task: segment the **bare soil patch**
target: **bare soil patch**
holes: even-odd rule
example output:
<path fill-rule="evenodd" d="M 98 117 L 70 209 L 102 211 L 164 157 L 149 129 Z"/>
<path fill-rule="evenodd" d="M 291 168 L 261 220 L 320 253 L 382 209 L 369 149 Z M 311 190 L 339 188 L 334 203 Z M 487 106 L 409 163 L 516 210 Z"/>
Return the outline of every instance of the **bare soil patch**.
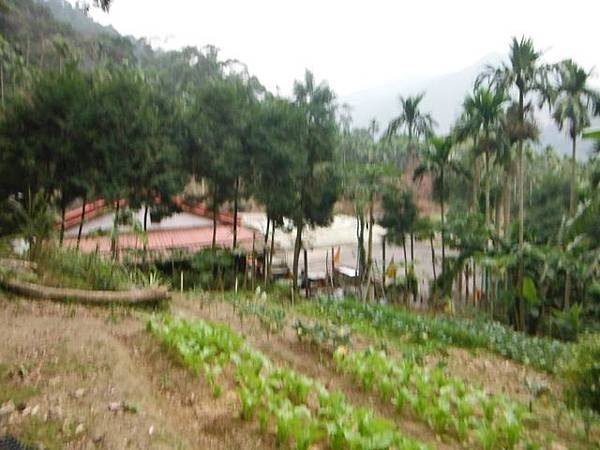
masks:
<path fill-rule="evenodd" d="M 144 330 L 144 318 L 147 313 L 123 308 L 99 308 L 0 298 L 0 405 L 15 410 L 0 417 L 0 436 L 8 434 L 48 449 L 252 449 L 274 448 L 274 443 L 260 435 L 257 428 L 238 419 L 237 400 L 227 395 L 215 400 L 204 383 L 172 361 Z"/>

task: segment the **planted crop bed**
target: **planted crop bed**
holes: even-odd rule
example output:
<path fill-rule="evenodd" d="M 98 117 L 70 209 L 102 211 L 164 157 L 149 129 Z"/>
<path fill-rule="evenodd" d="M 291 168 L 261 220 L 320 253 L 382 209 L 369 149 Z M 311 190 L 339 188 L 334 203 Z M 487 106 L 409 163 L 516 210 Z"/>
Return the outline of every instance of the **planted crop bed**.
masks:
<path fill-rule="evenodd" d="M 356 329 L 367 328 L 384 332 L 397 336 L 409 336 L 414 340 L 420 342 L 431 340 L 444 344 L 468 348 L 484 348 L 508 358 L 547 372 L 554 372 L 558 362 L 567 347 L 558 341 L 528 336 L 514 331 L 498 323 L 477 319 L 468 319 L 422 316 L 390 306 L 367 304 L 351 300 L 341 301 L 323 298 L 312 302 L 306 302 L 299 309 L 310 316 L 323 317 L 341 324 L 350 324 Z"/>
<path fill-rule="evenodd" d="M 467 448 L 500 449 L 513 449 L 520 444 L 525 444 L 523 422 L 528 413 L 524 407 L 504 397 L 489 395 L 483 390 L 468 385 L 461 380 L 449 377 L 443 368 L 437 367 L 432 369 L 422 366 L 411 360 L 393 360 L 386 352 L 369 349 L 360 352 L 348 353 L 341 347 L 333 354 L 337 369 L 350 375 L 355 383 L 359 384 L 364 390 L 378 393 L 384 401 L 390 401 L 398 413 L 408 410 L 437 433 L 453 436 Z"/>
<path fill-rule="evenodd" d="M 298 449 L 306 449 L 316 444 L 333 449 L 426 449 L 426 445 L 404 436 L 393 423 L 378 417 L 369 409 L 353 407 L 342 393 L 329 391 L 321 384 L 286 368 L 277 368 L 264 355 L 251 349 L 242 338 L 225 326 L 213 324 L 199 320 L 193 322 L 169 317 L 150 319 L 146 328 L 161 341 L 165 348 L 185 365 L 198 373 L 203 373 L 212 388 L 215 396 L 219 396 L 226 381 L 222 373 L 232 371 L 235 381 L 235 389 L 241 405 L 241 417 L 245 420 L 258 420 L 262 432 L 275 434 L 278 445 Z"/>

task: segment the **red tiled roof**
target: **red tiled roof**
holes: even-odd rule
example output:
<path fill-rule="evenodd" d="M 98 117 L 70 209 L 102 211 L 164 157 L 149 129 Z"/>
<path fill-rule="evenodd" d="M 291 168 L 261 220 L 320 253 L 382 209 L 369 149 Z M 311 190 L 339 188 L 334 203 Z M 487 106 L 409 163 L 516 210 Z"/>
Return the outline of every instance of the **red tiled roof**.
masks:
<path fill-rule="evenodd" d="M 85 207 L 85 220 L 87 221 L 108 212 L 112 208 L 114 208 L 115 204 L 107 204 L 104 199 L 100 198 L 93 202 L 89 202 L 79 207 L 66 211 L 65 216 L 65 230 L 79 225 L 81 221 L 81 215 Z M 203 204 L 191 204 L 184 202 L 181 197 L 175 197 L 174 202 L 181 210 L 198 216 L 212 219 L 213 215 L 212 211 Z M 217 221 L 223 224 L 233 225 L 233 214 L 224 212 L 217 212 Z M 123 199 L 119 200 L 120 207 L 127 206 L 127 201 Z M 242 224 L 241 217 L 237 217 L 238 226 Z M 60 220 L 56 223 L 56 227 L 60 228 L 61 224 Z M 157 198 L 156 203 L 161 202 Z"/>
<path fill-rule="evenodd" d="M 148 241 L 147 250 L 151 252 L 161 252 L 178 249 L 188 252 L 193 252 L 212 245 L 213 227 L 208 227 L 177 229 L 150 231 L 147 235 Z M 110 253 L 111 236 L 100 236 L 96 237 L 82 237 L 79 248 L 84 252 L 98 251 L 105 254 Z M 129 233 L 119 234 L 118 246 L 120 250 L 143 249 L 143 242 L 140 237 Z M 218 225 L 216 231 L 216 245 L 223 247 L 231 247 L 233 239 L 233 230 L 231 225 Z M 237 233 L 237 239 L 239 244 L 245 247 L 253 240 L 253 231 L 243 226 L 238 226 Z M 73 238 L 65 238 L 64 242 L 65 246 L 75 248 L 77 239 Z"/>

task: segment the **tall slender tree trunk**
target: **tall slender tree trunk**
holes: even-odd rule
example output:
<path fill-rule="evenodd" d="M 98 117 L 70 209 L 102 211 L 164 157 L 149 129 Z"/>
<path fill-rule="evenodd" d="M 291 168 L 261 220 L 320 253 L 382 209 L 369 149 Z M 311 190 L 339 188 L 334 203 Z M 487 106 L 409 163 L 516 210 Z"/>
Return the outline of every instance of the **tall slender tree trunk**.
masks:
<path fill-rule="evenodd" d="M 213 255 L 215 253 L 216 245 L 217 216 L 218 207 L 217 196 L 217 188 L 216 183 L 213 183 L 212 196 L 212 210 L 213 228 L 212 243 L 211 247 Z"/>
<path fill-rule="evenodd" d="M 147 223 L 148 213 L 149 209 L 147 205 L 144 205 L 144 212 L 143 225 L 143 229 L 146 234 L 147 231 Z"/>
<path fill-rule="evenodd" d="M 519 219 L 518 248 L 519 264 L 517 281 L 518 295 L 518 302 L 519 328 L 522 332 L 525 328 L 525 312 L 523 294 L 524 260 L 523 250 L 524 242 L 524 181 L 523 140 L 521 137 L 518 142 L 518 173 Z M 524 95 L 521 90 L 519 93 L 519 112 L 521 125 L 524 125 Z"/>
<path fill-rule="evenodd" d="M 411 262 L 414 263 L 414 234 L 411 230 L 410 234 L 411 248 L 410 246 L 411 258 Z"/>
<path fill-rule="evenodd" d="M 84 223 L 85 219 L 86 209 L 87 196 L 85 195 L 84 194 L 83 201 L 82 212 L 80 218 L 80 223 L 79 223 L 77 239 L 76 248 L 77 252 L 79 250 L 82 233 Z"/>
<path fill-rule="evenodd" d="M 366 258 L 364 246 L 364 217 L 357 214 L 357 222 L 358 254 L 358 271 L 359 279 L 363 282 L 364 280 L 366 264 Z"/>
<path fill-rule="evenodd" d="M 503 210 L 504 216 L 503 223 L 504 221 L 504 236 L 507 237 L 510 231 L 511 221 L 512 195 L 512 190 L 511 188 L 514 171 L 514 161 L 511 161 L 506 175 L 506 179 L 504 184 L 502 188 L 503 192 L 504 206 Z"/>
<path fill-rule="evenodd" d="M 268 245 L 270 221 L 270 217 L 267 215 L 267 225 L 263 243 L 263 269 L 264 283 L 266 288 L 268 280 Z"/>
<path fill-rule="evenodd" d="M 294 246 L 293 265 L 292 271 L 293 273 L 293 287 L 294 295 L 296 295 L 298 291 L 298 272 L 299 258 L 301 247 L 302 240 L 303 222 L 299 220 L 299 223 L 296 223 L 296 237 Z"/>
<path fill-rule="evenodd" d="M 41 37 L 41 47 L 42 47 L 40 56 L 40 60 L 39 65 L 42 70 L 44 67 L 45 48 L 45 39 L 43 34 Z"/>
<path fill-rule="evenodd" d="M 268 271 L 269 279 L 271 278 L 272 272 L 272 267 L 274 251 L 274 245 L 275 227 L 275 223 L 273 220 L 271 223 L 271 238 L 270 253 L 269 258 Z"/>
<path fill-rule="evenodd" d="M 435 284 L 437 279 L 436 273 L 435 258 L 435 250 L 433 240 L 433 234 L 431 234 L 429 238 L 430 242 L 431 253 L 432 259 L 432 266 L 434 281 Z"/>
<path fill-rule="evenodd" d="M 574 217 L 576 210 L 576 185 L 577 187 L 576 178 L 576 136 L 572 136 L 572 147 L 571 170 L 570 190 L 569 209 L 569 215 L 571 218 Z M 566 309 L 570 307 L 571 282 L 571 278 L 570 273 L 567 272 L 565 278 L 565 282 L 564 299 L 563 308 Z"/>
<path fill-rule="evenodd" d="M 571 169 L 570 192 L 569 211 L 570 217 L 574 217 L 576 210 L 576 164 L 576 137 L 572 137 L 572 148 Z"/>
<path fill-rule="evenodd" d="M 4 65 L 0 64 L 0 91 L 2 106 L 3 109 L 5 109 L 5 103 L 4 84 L 4 73 L 3 66 Z"/>
<path fill-rule="evenodd" d="M 491 221 L 490 202 L 490 183 L 489 160 L 489 153 L 487 147 L 484 154 L 485 162 L 485 222 L 486 226 L 489 226 Z"/>
<path fill-rule="evenodd" d="M 120 200 L 117 200 L 113 225 L 113 231 L 111 239 L 111 248 L 113 259 L 117 261 L 118 255 L 118 233 L 119 235 L 118 221 L 120 209 Z"/>
<path fill-rule="evenodd" d="M 500 237 L 502 225 L 501 223 L 503 215 L 502 210 L 504 203 L 504 199 L 503 197 L 505 192 L 502 188 L 500 192 L 496 197 L 495 214 L 495 233 L 496 237 Z"/>
<path fill-rule="evenodd" d="M 474 259 L 473 258 L 472 265 L 473 269 L 472 276 L 472 290 L 473 306 L 476 306 L 477 300 L 477 289 L 476 282 L 477 284 L 476 278 L 477 280 L 476 263 Z"/>
<path fill-rule="evenodd" d="M 406 240 L 406 236 L 404 235 L 402 239 L 403 250 L 404 258 L 404 267 L 405 283 L 408 283 L 408 264 L 407 257 Z"/>
<path fill-rule="evenodd" d="M 234 250 L 237 246 L 237 223 L 238 211 L 239 189 L 239 177 L 236 177 L 235 183 L 234 202 L 233 228 L 233 240 L 232 247 Z"/>
<path fill-rule="evenodd" d="M 213 253 L 215 252 L 216 248 L 216 241 L 217 221 L 217 213 L 216 202 L 213 206 L 212 216 L 213 220 L 213 227 L 212 242 L 211 246 Z"/>
<path fill-rule="evenodd" d="M 444 174 L 444 170 L 442 167 L 441 172 L 440 180 L 441 184 L 441 203 L 440 201 L 441 207 L 441 233 L 442 255 L 442 271 L 446 270 L 445 269 L 445 189 Z"/>
<path fill-rule="evenodd" d="M 147 204 L 144 205 L 144 210 L 143 227 L 144 235 L 146 235 L 147 231 L 147 225 L 148 213 L 149 209 Z M 143 264 L 145 265 L 147 257 L 147 249 L 146 236 L 144 236 L 143 249 Z"/>
<path fill-rule="evenodd" d="M 28 34 L 27 38 L 26 55 L 25 59 L 25 63 L 26 67 L 29 67 L 30 49 L 30 37 Z"/>
<path fill-rule="evenodd" d="M 373 209 L 373 200 L 371 197 L 369 207 L 369 231 L 368 235 L 367 266 L 367 291 L 365 294 L 365 299 L 370 298 L 371 296 L 371 290 L 373 289 L 371 281 L 372 277 L 372 269 L 373 263 L 372 259 L 373 253 L 373 226 L 374 222 Z"/>
<path fill-rule="evenodd" d="M 304 272 L 305 276 L 304 277 L 305 297 L 308 299 L 310 295 L 310 290 L 308 272 L 308 262 L 307 249 L 303 247 L 304 267 Z"/>
<path fill-rule="evenodd" d="M 479 196 L 480 176 L 479 157 L 477 154 L 477 147 L 478 141 L 477 137 L 474 137 L 474 152 L 473 169 L 472 202 L 472 211 L 477 212 L 479 209 Z"/>
<path fill-rule="evenodd" d="M 61 224 L 59 240 L 59 246 L 61 247 L 63 246 L 65 227 L 66 203 L 65 202 L 61 200 Z"/>

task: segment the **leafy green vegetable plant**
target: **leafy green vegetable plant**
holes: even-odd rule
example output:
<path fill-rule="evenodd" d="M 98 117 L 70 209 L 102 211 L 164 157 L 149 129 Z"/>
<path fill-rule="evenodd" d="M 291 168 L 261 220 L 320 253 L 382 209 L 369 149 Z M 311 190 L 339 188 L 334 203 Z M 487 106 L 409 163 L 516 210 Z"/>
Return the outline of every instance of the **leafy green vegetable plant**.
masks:
<path fill-rule="evenodd" d="M 253 350 L 237 335 L 225 326 L 199 321 L 191 322 L 167 316 L 150 320 L 146 328 L 160 340 L 165 348 L 196 373 L 203 373 L 214 393 L 216 385 L 220 391 L 219 376 L 228 366 L 234 369 L 236 389 L 240 402 L 242 419 L 247 420 L 258 418 L 262 432 L 274 432 L 278 446 L 302 450 L 307 449 L 316 444 L 333 449 L 374 450 L 378 449 L 421 450 L 428 448 L 423 443 L 404 437 L 393 423 L 375 416 L 371 410 L 353 408 L 343 394 L 329 391 L 319 383 L 286 368 L 275 368 L 265 356 Z"/>
<path fill-rule="evenodd" d="M 417 364 L 413 361 L 400 360 L 396 361 L 383 351 L 377 351 L 370 348 L 360 352 L 350 353 L 339 351 L 334 352 L 334 361 L 339 370 L 350 375 L 354 381 L 367 391 L 377 392 L 382 399 L 390 401 L 400 414 L 406 408 L 438 434 L 450 435 L 469 446 L 475 442 L 485 448 L 496 449 L 513 449 L 523 441 L 523 421 L 526 416 L 526 411 L 524 407 L 503 397 L 490 395 L 478 388 L 467 385 L 461 380 L 447 376 L 445 367 L 439 366 L 431 368 Z"/>

